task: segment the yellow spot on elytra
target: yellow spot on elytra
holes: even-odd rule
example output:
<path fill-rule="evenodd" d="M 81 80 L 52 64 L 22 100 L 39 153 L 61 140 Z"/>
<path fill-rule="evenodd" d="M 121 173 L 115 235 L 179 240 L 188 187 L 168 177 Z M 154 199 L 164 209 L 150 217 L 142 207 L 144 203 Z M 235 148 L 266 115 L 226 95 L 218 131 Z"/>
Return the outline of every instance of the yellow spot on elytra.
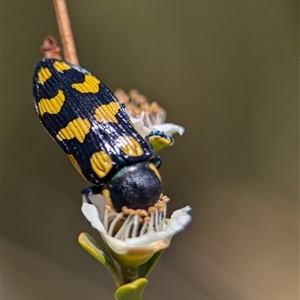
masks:
<path fill-rule="evenodd" d="M 52 98 L 48 99 L 44 98 L 39 100 L 41 101 L 38 102 L 38 107 L 40 114 L 41 115 L 45 114 L 43 113 L 57 114 L 61 109 L 63 105 L 65 100 L 65 96 L 62 90 L 58 90 L 58 91 L 57 95 Z"/>
<path fill-rule="evenodd" d="M 154 164 L 152 162 L 151 164 L 150 162 L 149 167 L 156 175 L 159 179 L 161 182 L 161 176 L 158 170 Z"/>
<path fill-rule="evenodd" d="M 78 91 L 82 93 L 95 93 L 99 92 L 99 88 L 100 80 L 99 80 L 93 76 L 88 74 L 85 74 L 85 78 L 83 82 L 81 83 L 76 83 L 72 84 L 72 87 Z"/>
<path fill-rule="evenodd" d="M 83 174 L 81 169 L 77 161 L 73 155 L 72 154 L 68 154 L 68 156 L 71 162 L 76 169 L 85 180 L 87 180 Z"/>
<path fill-rule="evenodd" d="M 41 68 L 38 73 L 37 75 L 38 79 L 38 83 L 43 84 L 50 78 L 52 74 L 48 68 Z"/>
<path fill-rule="evenodd" d="M 118 121 L 116 117 L 116 115 L 118 112 L 120 108 L 120 107 L 119 103 L 115 102 L 111 102 L 110 104 L 104 104 L 100 106 L 95 110 L 95 114 L 94 116 L 97 121 L 101 123 L 102 122 L 108 122 L 117 123 Z"/>
<path fill-rule="evenodd" d="M 68 123 L 68 124 L 65 128 L 61 129 L 56 136 L 57 139 L 61 141 L 64 140 L 69 140 L 75 138 L 80 142 L 83 143 L 84 140 L 91 127 L 91 126 L 90 122 L 86 119 L 77 118 Z"/>
<path fill-rule="evenodd" d="M 113 165 L 112 164 L 112 160 L 110 156 L 105 152 L 104 151 L 94 152 L 90 159 L 91 166 L 92 168 L 99 178 L 102 178 L 106 176 L 111 169 Z"/>
<path fill-rule="evenodd" d="M 127 135 L 120 139 L 121 146 L 121 150 L 127 155 L 132 157 L 139 156 L 143 155 L 144 152 L 141 146 L 135 138 L 131 136 Z"/>
<path fill-rule="evenodd" d="M 71 67 L 66 63 L 62 61 L 55 61 L 55 64 L 54 62 L 53 66 L 57 71 L 61 72 L 71 69 Z"/>

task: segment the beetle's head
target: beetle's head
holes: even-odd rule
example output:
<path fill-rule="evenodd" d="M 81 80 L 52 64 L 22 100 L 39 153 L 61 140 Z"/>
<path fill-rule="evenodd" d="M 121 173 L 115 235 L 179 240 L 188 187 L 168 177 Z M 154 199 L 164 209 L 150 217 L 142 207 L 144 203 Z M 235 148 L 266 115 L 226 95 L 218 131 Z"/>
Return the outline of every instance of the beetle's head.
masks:
<path fill-rule="evenodd" d="M 162 188 L 161 177 L 157 168 L 154 163 L 147 161 L 133 165 L 124 167 L 120 170 L 106 183 L 105 188 L 102 192 L 107 204 L 110 204 L 116 212 L 121 212 L 123 207 L 125 206 L 132 209 L 141 209 L 148 210 L 148 208 L 154 205 L 159 199 L 162 192 Z"/>

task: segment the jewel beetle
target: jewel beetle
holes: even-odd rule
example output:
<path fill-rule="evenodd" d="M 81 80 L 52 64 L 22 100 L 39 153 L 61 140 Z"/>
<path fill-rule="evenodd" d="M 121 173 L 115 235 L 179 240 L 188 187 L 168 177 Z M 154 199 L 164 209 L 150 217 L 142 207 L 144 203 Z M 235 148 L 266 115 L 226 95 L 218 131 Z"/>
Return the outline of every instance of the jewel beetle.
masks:
<path fill-rule="evenodd" d="M 78 172 L 88 181 L 94 184 L 81 192 L 87 196 L 91 194 L 102 194 L 105 200 L 115 211 L 120 212 L 123 206 L 134 209 L 147 209 L 158 201 L 162 192 L 161 176 L 158 170 L 161 164 L 161 158 L 153 155 L 153 148 L 150 141 L 152 137 L 163 139 L 165 144 L 172 144 L 172 138 L 162 132 L 151 132 L 145 139 L 136 131 L 126 111 L 124 104 L 120 103 L 114 94 L 98 79 L 82 67 L 73 65 L 61 60 L 45 58 L 38 62 L 34 70 L 33 85 L 34 105 L 41 122 L 55 142 L 63 149 Z"/>

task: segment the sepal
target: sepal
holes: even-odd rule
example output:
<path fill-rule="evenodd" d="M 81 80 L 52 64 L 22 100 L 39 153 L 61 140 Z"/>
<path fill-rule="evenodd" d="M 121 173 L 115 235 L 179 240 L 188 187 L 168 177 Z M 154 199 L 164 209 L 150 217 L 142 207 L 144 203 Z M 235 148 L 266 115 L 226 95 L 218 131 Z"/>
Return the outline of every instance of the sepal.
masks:
<path fill-rule="evenodd" d="M 91 255 L 108 269 L 113 277 L 115 281 L 117 286 L 121 285 L 119 276 L 112 259 L 106 249 L 99 244 L 92 236 L 87 233 L 84 232 L 79 235 L 78 240 L 79 244 Z"/>

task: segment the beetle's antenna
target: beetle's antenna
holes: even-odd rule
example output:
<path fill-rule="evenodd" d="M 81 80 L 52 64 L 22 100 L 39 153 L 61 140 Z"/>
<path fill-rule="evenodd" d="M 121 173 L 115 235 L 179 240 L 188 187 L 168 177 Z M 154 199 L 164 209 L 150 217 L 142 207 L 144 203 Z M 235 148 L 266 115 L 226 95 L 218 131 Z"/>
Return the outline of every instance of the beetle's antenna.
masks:
<path fill-rule="evenodd" d="M 68 62 L 75 65 L 79 65 L 79 63 L 77 55 L 76 48 L 72 32 L 71 25 L 68 13 L 67 5 L 65 0 L 53 0 L 53 2 L 56 14 L 57 21 L 61 39 L 62 46 L 64 55 L 64 59 Z"/>

